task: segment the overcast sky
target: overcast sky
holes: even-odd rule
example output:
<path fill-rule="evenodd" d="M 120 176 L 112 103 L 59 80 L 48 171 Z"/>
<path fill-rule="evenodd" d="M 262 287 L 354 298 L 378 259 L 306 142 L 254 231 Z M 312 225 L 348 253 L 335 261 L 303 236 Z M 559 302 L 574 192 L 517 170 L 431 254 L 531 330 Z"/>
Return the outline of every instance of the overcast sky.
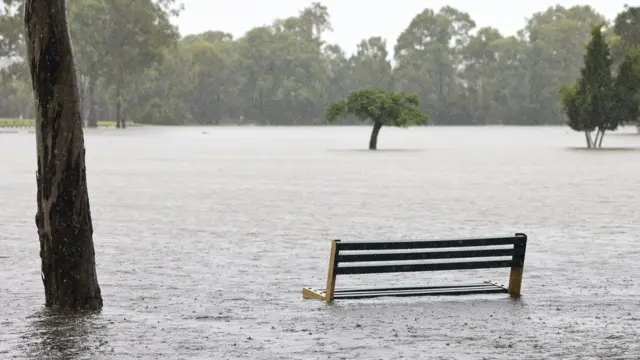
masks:
<path fill-rule="evenodd" d="M 368 0 L 325 0 L 319 1 L 329 8 L 334 31 L 325 37 L 329 42 L 336 43 L 351 52 L 360 40 L 372 36 L 383 36 L 392 47 L 400 33 L 406 28 L 413 17 L 426 7 L 436 10 L 445 5 L 449 5 L 469 13 L 479 26 L 495 26 L 505 34 L 513 34 L 524 25 L 526 17 L 555 4 L 560 4 L 567 7 L 579 4 L 589 4 L 609 19 L 613 19 L 629 0 L 591 0 L 581 1 L 559 0 L 535 0 L 531 1 L 517 0 L 450 0 L 446 1 L 434 0 L 427 1 L 411 0 L 378 1 Z M 305 0 L 183 0 L 185 10 L 177 21 L 180 30 L 183 35 L 210 30 L 224 30 L 239 37 L 253 27 L 268 24 L 276 19 L 295 15 L 302 9 L 313 2 Z"/>

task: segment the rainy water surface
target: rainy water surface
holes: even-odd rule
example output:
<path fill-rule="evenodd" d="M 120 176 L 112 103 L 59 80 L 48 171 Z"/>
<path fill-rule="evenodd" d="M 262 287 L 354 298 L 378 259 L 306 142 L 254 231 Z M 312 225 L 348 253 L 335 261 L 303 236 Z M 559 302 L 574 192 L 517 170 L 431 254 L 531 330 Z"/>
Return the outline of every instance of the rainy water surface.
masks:
<path fill-rule="evenodd" d="M 89 189 L 94 223 L 97 269 L 105 306 L 100 313 L 74 315 L 52 314 L 44 310 L 35 222 L 35 138 L 28 131 L 0 134 L 0 358 L 5 359 L 452 359 L 640 359 L 640 150 L 640 136 L 618 133 L 605 138 L 606 151 L 581 151 L 583 137 L 564 128 L 450 128 L 382 129 L 378 152 L 360 151 L 367 146 L 368 127 L 321 128 L 146 128 L 86 130 Z M 302 286 L 324 286 L 330 239 L 360 240 L 425 239 L 507 235 L 522 231 L 529 235 L 521 300 L 515 302 L 504 295 L 338 301 L 332 306 L 301 298 Z M 338 277 L 338 287 L 438 284 L 487 280 L 507 281 L 508 269 Z"/>

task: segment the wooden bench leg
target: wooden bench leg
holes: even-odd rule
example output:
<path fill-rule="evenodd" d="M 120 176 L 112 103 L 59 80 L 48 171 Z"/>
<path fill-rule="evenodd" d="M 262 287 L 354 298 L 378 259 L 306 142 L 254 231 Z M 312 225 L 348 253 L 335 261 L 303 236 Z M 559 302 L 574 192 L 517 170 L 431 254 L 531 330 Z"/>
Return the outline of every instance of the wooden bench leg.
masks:
<path fill-rule="evenodd" d="M 337 243 L 341 240 L 333 240 L 332 242 L 331 249 L 329 265 L 328 270 L 328 275 L 324 299 L 328 303 L 333 302 L 334 296 L 336 276 L 335 269 L 336 265 L 337 249 Z"/>
<path fill-rule="evenodd" d="M 518 243 L 514 244 L 514 249 L 513 264 L 511 268 L 508 290 L 509 293 L 512 298 L 518 298 L 520 297 L 524 263 L 525 257 L 527 239 L 527 235 L 522 233 L 517 233 L 516 236 L 521 239 Z"/>
<path fill-rule="evenodd" d="M 523 267 L 512 267 L 511 269 L 508 290 L 509 293 L 512 298 L 519 298 L 520 296 L 521 287 L 523 272 Z"/>

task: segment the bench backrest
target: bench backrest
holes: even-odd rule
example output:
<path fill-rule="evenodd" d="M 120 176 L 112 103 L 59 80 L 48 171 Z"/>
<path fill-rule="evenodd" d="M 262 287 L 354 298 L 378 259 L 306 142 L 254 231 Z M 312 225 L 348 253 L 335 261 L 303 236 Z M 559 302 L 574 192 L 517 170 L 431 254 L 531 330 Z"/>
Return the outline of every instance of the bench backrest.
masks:
<path fill-rule="evenodd" d="M 522 233 L 518 233 L 511 237 L 503 237 L 453 240 L 374 242 L 343 242 L 339 240 L 332 241 L 326 289 L 324 294 L 315 294 L 329 303 L 334 300 L 336 275 L 383 273 L 428 271 L 481 269 L 488 268 L 511 268 L 508 291 L 512 297 L 519 297 L 526 249 L 527 235 Z M 489 260 L 478 260 L 478 258 L 502 258 Z M 415 263 L 422 260 L 430 260 L 430 262 Z"/>
<path fill-rule="evenodd" d="M 527 239 L 525 234 L 518 233 L 511 237 L 447 240 L 420 241 L 376 242 L 345 242 L 338 240 L 334 241 L 333 268 L 333 275 L 384 273 L 451 270 L 461 270 L 495 268 L 523 268 Z M 497 258 L 503 259 L 479 260 L 476 258 Z M 417 263 L 415 262 L 429 259 L 429 263 Z M 488 247 L 485 249 L 477 249 L 480 247 Z"/>

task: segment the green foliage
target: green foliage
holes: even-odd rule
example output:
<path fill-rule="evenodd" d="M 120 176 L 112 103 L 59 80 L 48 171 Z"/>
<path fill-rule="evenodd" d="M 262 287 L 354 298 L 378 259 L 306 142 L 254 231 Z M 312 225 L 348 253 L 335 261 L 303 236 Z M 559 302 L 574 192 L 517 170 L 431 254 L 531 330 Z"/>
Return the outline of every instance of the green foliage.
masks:
<path fill-rule="evenodd" d="M 392 90 L 393 86 L 393 69 L 389 59 L 386 41 L 380 37 L 373 37 L 361 41 L 357 46 L 356 54 L 351 59 L 353 71 L 352 73 L 353 79 L 353 84 L 355 88 L 379 88 Z"/>
<path fill-rule="evenodd" d="M 0 3 L 0 58 L 5 57 L 13 57 L 18 55 L 23 51 L 22 47 L 23 39 L 22 21 L 23 7 L 23 1 L 19 0 L 2 0 Z"/>
<path fill-rule="evenodd" d="M 563 124 L 565 120 L 562 103 L 555 91 L 578 78 L 583 65 L 584 45 L 589 39 L 590 29 L 605 19 L 589 6 L 554 6 L 530 16 L 516 35 L 508 36 L 491 27 L 479 28 L 469 14 L 449 6 L 439 10 L 425 9 L 414 17 L 397 39 L 384 40 L 375 34 L 359 42 L 353 55 L 334 44 L 326 44 L 324 35 L 332 29 L 328 7 L 316 2 L 289 17 L 252 29 L 238 39 L 223 31 L 212 30 L 179 38 L 169 19 L 182 10 L 175 0 L 75 0 L 68 1 L 69 21 L 74 48 L 84 111 L 90 119 L 115 119 L 119 104 L 126 116 L 146 123 L 179 124 L 216 124 L 222 121 L 281 125 L 322 123 L 327 105 L 361 89 L 374 88 L 417 94 L 420 103 L 419 110 L 430 115 L 430 123 L 445 125 L 476 124 L 534 125 L 539 124 Z M 2 0 L 0 11 L 0 69 L 12 61 L 21 61 L 22 37 L 21 0 Z M 0 83 L 0 116 L 11 117 L 27 116 L 32 110 L 29 79 L 12 76 Z M 606 35 L 613 49 L 624 52 L 616 60 L 616 65 L 623 61 L 634 33 L 633 7 L 618 15 L 619 29 Z M 358 122 L 354 115 L 343 122 Z"/>
<path fill-rule="evenodd" d="M 625 55 L 632 46 L 640 46 L 640 7 L 631 7 L 625 4 L 625 10 L 617 15 L 614 22 L 613 32 L 618 36 L 623 44 L 622 48 L 623 48 Z"/>
<path fill-rule="evenodd" d="M 623 124 L 637 121 L 639 113 L 640 67 L 640 53 L 637 48 L 632 47 L 620 66 L 616 79 L 612 75 L 612 60 L 609 47 L 603 36 L 602 24 L 593 28 L 591 33 L 592 37 L 586 48 L 585 59 L 580 78 L 570 86 L 564 86 L 560 88 L 560 98 L 568 119 L 567 123 L 569 127 L 576 131 L 584 132 L 588 147 L 601 147 L 602 141 L 606 131 L 613 131 Z M 593 130 L 597 130 L 595 140 L 590 136 Z"/>
<path fill-rule="evenodd" d="M 594 27 L 591 32 L 592 38 L 586 48 L 586 52 L 584 56 L 584 66 L 581 70 L 581 76 L 573 85 L 562 87 L 560 91 L 562 103 L 568 119 L 567 125 L 575 131 L 585 132 L 587 136 L 587 146 L 591 148 L 593 144 L 590 138 L 590 133 L 596 129 L 600 132 L 617 128 L 618 124 L 615 116 L 612 116 L 613 106 L 613 84 L 611 72 L 612 62 L 608 46 L 602 33 L 602 25 Z"/>
<path fill-rule="evenodd" d="M 614 85 L 614 99 L 613 114 L 616 122 L 620 124 L 631 123 L 636 123 L 640 116 L 640 46 L 635 46 L 630 48 L 628 52 L 620 66 Z"/>
<path fill-rule="evenodd" d="M 233 41 L 233 34 L 227 33 L 221 31 L 217 31 L 209 30 L 211 31 L 206 31 L 202 33 L 193 35 L 189 35 L 183 38 L 182 43 L 188 44 L 196 42 L 203 41 L 213 44 L 222 42 L 226 42 Z"/>
<path fill-rule="evenodd" d="M 16 116 L 33 117 L 33 92 L 31 87 L 29 71 L 25 62 L 18 62 L 7 66 L 0 70 L 0 117 L 12 117 Z"/>
<path fill-rule="evenodd" d="M 190 67 L 184 66 L 192 61 L 190 54 L 182 51 L 166 51 L 163 62 L 155 64 L 145 73 L 145 82 L 137 87 L 135 102 L 137 106 L 133 106 L 130 116 L 134 119 L 140 119 L 140 123 L 170 125 L 182 125 L 192 123 L 192 117 L 189 106 L 185 101 L 189 96 L 192 90 L 191 86 L 196 79 Z"/>
<path fill-rule="evenodd" d="M 341 117 L 352 115 L 356 117 L 361 121 L 370 121 L 374 123 L 380 123 L 387 126 L 406 127 L 413 125 L 421 125 L 426 124 L 427 116 L 419 110 L 419 100 L 416 94 L 398 93 L 382 89 L 368 88 L 351 93 L 346 100 L 338 101 L 329 105 L 325 115 L 325 121 L 329 123 L 334 121 Z"/>
<path fill-rule="evenodd" d="M 585 127 L 590 128 L 595 127 L 602 131 L 607 130 L 615 130 L 619 125 L 611 115 L 613 108 L 613 82 L 611 70 L 612 62 L 609 47 L 602 33 L 602 25 L 593 28 L 591 33 L 592 38 L 587 47 L 585 58 L 585 64 L 581 71 L 581 77 L 579 81 L 579 95 L 583 91 L 585 96 L 583 109 L 584 113 Z"/>
<path fill-rule="evenodd" d="M 577 81 L 568 86 L 564 85 L 561 87 L 559 92 L 564 109 L 568 119 L 567 124 L 573 131 L 581 131 L 592 132 L 596 128 L 591 124 L 589 124 L 588 119 L 585 118 L 583 109 L 585 105 L 583 102 L 585 98 L 583 90 Z"/>
<path fill-rule="evenodd" d="M 346 100 L 340 100 L 329 104 L 329 105 L 325 113 L 325 123 L 331 123 L 342 117 L 348 116 L 351 112 L 349 108 Z"/>
<path fill-rule="evenodd" d="M 111 95 L 109 100 L 121 107 L 123 101 L 130 101 L 140 96 L 139 92 L 129 96 L 128 92 L 140 82 L 149 68 L 162 61 L 166 50 L 176 44 L 179 36 L 176 28 L 170 23 L 169 18 L 174 11 L 173 0 L 154 1 L 150 0 L 137 0 L 133 2 L 126 0 L 103 1 L 99 0 L 83 0 L 70 2 L 69 13 L 70 30 L 77 56 L 77 68 L 86 87 L 82 89 L 88 107 L 92 109 L 94 99 L 84 94 L 100 82 Z"/>

